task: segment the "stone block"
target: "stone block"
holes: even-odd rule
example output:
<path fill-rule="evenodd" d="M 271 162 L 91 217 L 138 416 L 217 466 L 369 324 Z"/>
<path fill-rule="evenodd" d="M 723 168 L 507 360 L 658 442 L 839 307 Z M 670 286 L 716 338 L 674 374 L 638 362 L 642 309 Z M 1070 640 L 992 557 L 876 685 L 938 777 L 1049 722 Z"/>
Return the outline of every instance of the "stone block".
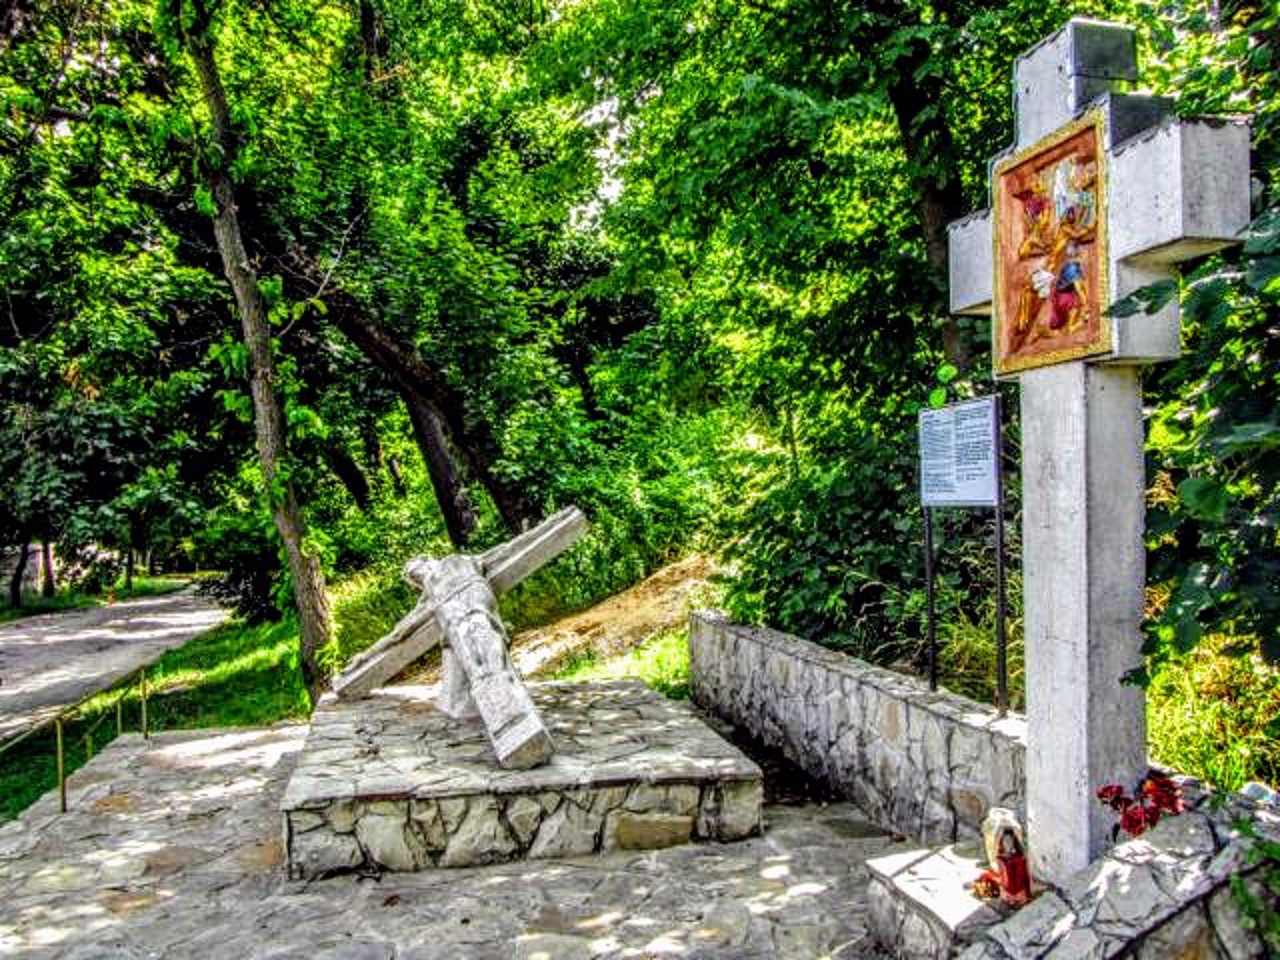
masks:
<path fill-rule="evenodd" d="M 490 796 L 477 796 L 470 801 L 466 815 L 451 835 L 439 862 L 440 866 L 462 866 L 498 862 L 509 859 L 518 849 L 518 845 L 508 832 L 499 816 L 499 808 L 496 799 Z M 391 870 L 411 870 L 415 867 L 401 867 L 383 863 Z"/>
<path fill-rule="evenodd" d="M 412 870 L 473 865 L 525 858 L 574 856 L 596 852 L 607 842 L 629 847 L 654 847 L 696 839 L 735 840 L 759 831 L 762 794 L 760 769 L 712 731 L 684 705 L 667 701 L 635 681 L 598 684 L 538 684 L 530 690 L 560 749 L 551 763 L 533 770 L 504 770 L 497 767 L 478 720 L 455 720 L 434 708 L 430 691 L 392 690 L 362 702 L 327 702 L 318 711 L 283 802 L 286 854 L 292 876 L 311 877 L 347 870 Z M 370 785 L 370 795 L 351 797 L 352 785 Z"/>
<path fill-rule="evenodd" d="M 879 943 L 897 956 L 915 960 L 942 960 L 972 941 L 984 930 L 1001 919 L 1001 914 L 965 890 L 965 884 L 973 880 L 983 868 L 977 848 L 946 846 L 941 848 L 909 850 L 870 860 L 867 864 L 872 879 L 869 920 L 871 933 Z"/>
<path fill-rule="evenodd" d="M 624 811 L 611 814 L 605 832 L 604 849 L 657 849 L 688 842 L 692 836 L 695 821 L 692 816 L 657 813 L 636 813 Z"/>
<path fill-rule="evenodd" d="M 505 820 L 511 834 L 517 843 L 523 846 L 528 844 L 534 837 L 544 814 L 542 806 L 537 800 L 526 796 L 518 796 L 508 802 L 504 811 Z"/>
<path fill-rule="evenodd" d="M 990 315 L 992 311 L 993 293 L 993 241 L 990 210 L 984 210 L 948 225 L 950 312 L 954 314 Z"/>
<path fill-rule="evenodd" d="M 291 834 L 289 840 L 289 875 L 294 878 L 317 878 L 359 868 L 365 863 L 365 854 L 352 833 L 337 833 L 325 830 L 316 830 L 300 834 Z"/>
<path fill-rule="evenodd" d="M 1018 58 L 1014 70 L 1015 97 L 1018 103 L 1016 145 L 1019 150 L 1036 143 L 1066 123 L 1089 101 L 1137 78 L 1136 40 L 1134 29 L 1125 26 L 1073 18 L 1060 30 Z"/>
<path fill-rule="evenodd" d="M 602 825 L 601 818 L 593 817 L 589 810 L 584 810 L 576 804 L 566 801 L 543 821 L 527 855 L 531 859 L 571 856 L 595 852 Z"/>
<path fill-rule="evenodd" d="M 403 804 L 398 812 L 363 811 L 356 822 L 355 835 L 366 857 L 372 865 L 394 871 L 413 871 L 425 861 L 425 847 L 409 825 L 407 804 Z"/>

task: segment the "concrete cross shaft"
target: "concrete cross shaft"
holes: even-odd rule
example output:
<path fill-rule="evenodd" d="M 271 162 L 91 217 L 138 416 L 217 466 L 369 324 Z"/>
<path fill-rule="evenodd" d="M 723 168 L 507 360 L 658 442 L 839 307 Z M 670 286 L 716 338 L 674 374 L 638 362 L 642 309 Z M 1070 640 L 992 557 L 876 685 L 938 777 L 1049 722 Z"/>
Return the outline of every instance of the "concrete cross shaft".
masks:
<path fill-rule="evenodd" d="M 587 530 L 587 519 L 573 506 L 554 515 L 536 527 L 478 557 L 457 555 L 437 560 L 420 556 L 406 564 L 405 578 L 423 592 L 416 606 L 382 639 L 354 659 L 334 682 L 334 694 L 343 699 L 360 698 L 393 679 L 400 671 L 438 645 L 444 643 L 441 707 L 455 717 L 480 715 L 501 766 L 517 768 L 531 767 L 550 758 L 553 745 L 509 658 L 506 631 L 496 613 L 496 598 L 569 548 Z"/>
<path fill-rule="evenodd" d="M 1119 92 L 1138 76 L 1134 31 L 1126 26 L 1076 19 L 1016 60 L 1015 73 L 1015 145 L 992 161 L 992 207 L 950 226 L 950 292 L 952 313 L 993 315 L 993 354 L 998 375 L 1017 374 L 1022 418 L 1023 550 L 1028 735 L 1027 778 L 1028 845 L 1035 877 L 1058 885 L 1104 850 L 1114 818 L 1093 796 L 1104 782 L 1134 783 L 1147 769 L 1143 693 L 1120 678 L 1142 662 L 1145 488 L 1140 365 L 1178 357 L 1181 348 L 1177 299 L 1153 314 L 1110 318 L 1105 309 L 1142 286 L 1171 276 L 1176 263 L 1235 242 L 1249 220 L 1249 132 L 1245 122 L 1176 119 L 1169 99 Z M 1058 217 L 1066 222 L 1065 257 L 1051 258 L 1048 233 L 1035 237 L 1036 216 L 1049 223 L 1054 210 L 1045 186 L 1027 176 L 1017 202 L 1003 197 L 998 177 L 1040 158 L 1065 168 L 1047 191 L 1082 198 L 1083 219 L 1094 218 L 1088 235 L 1059 202 Z M 1092 243 L 1099 277 L 1093 343 L 1069 357 L 1052 355 L 1053 339 L 1076 329 L 1080 265 L 1060 267 Z M 1089 125 L 1095 132 L 1096 162 L 1077 175 L 1063 138 Z M 1011 310 L 1010 283 L 1026 305 Z M 1027 324 L 1027 315 L 1053 318 Z"/>

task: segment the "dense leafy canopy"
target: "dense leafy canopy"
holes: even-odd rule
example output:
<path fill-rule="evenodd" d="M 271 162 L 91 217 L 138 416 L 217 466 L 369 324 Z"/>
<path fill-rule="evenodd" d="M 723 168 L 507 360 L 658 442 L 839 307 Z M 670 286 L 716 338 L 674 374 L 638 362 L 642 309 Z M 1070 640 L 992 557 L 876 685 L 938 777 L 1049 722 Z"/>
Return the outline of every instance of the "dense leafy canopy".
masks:
<path fill-rule="evenodd" d="M 1187 359 L 1151 377 L 1152 661 L 1224 629 L 1280 656 L 1280 424 L 1276 420 L 1280 221 L 1276 14 L 1257 7 L 1175 0 L 1158 8 L 1112 0 L 1058 6 L 914 0 L 820 3 L 803 0 L 588 0 L 516 3 L 389 0 L 17 0 L 0 19 L 0 364 L 0 537 L 147 552 L 166 566 L 218 566 L 246 611 L 268 616 L 292 595 L 269 511 L 281 499 L 254 457 L 253 364 L 214 235 L 217 177 L 229 177 L 245 249 L 270 326 L 273 389 L 289 433 L 280 476 L 300 492 L 307 525 L 301 548 L 339 576 L 465 539 L 491 543 L 520 521 L 573 501 L 592 514 L 594 533 L 554 580 L 561 605 L 579 605 L 631 581 L 671 554 L 701 544 L 731 559 L 734 611 L 893 663 L 918 657 L 922 603 L 913 432 L 919 406 L 990 391 L 985 321 L 945 317 L 945 222 L 985 203 L 986 160 L 1009 140 L 1011 58 L 1074 14 L 1120 17 L 1139 26 L 1147 85 L 1181 93 L 1190 112 L 1254 113 L 1258 217 L 1246 248 L 1194 266 L 1179 284 L 1145 294 L 1186 300 Z M 983 626 L 992 615 L 982 516 L 952 515 L 942 532 L 943 608 L 953 622 Z M 224 92 L 231 129 L 220 141 L 198 55 L 207 45 Z"/>

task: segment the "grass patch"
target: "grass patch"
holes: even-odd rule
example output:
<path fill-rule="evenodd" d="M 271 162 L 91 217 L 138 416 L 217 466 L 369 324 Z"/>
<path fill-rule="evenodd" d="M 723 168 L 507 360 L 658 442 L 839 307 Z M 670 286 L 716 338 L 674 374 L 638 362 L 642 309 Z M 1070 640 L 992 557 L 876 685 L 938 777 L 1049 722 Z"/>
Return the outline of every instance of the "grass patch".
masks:
<path fill-rule="evenodd" d="M 292 618 L 281 621 L 249 627 L 240 621 L 231 621 L 162 656 L 148 672 L 148 718 L 151 731 L 232 726 L 265 726 L 281 720 L 305 720 L 310 707 L 298 664 L 298 628 Z M 55 735 L 52 726 L 0 756 L 0 818 L 13 818 L 56 783 Z M 114 715 L 116 700 L 120 698 L 125 732 L 140 728 L 140 703 L 136 684 L 120 697 L 111 692 L 87 700 L 76 719 L 63 725 L 67 773 L 84 765 L 92 754 L 102 750 L 116 735 Z"/>
<path fill-rule="evenodd" d="M 0 624 L 36 615 L 73 609 L 83 609 L 101 606 L 113 601 L 119 602 L 131 599 L 163 595 L 175 592 L 189 585 L 192 579 L 184 577 L 161 577 L 135 576 L 132 588 L 125 590 L 122 578 L 111 591 L 103 594 L 94 594 L 60 589 L 53 597 L 44 597 L 37 594 L 24 594 L 22 606 L 15 608 L 6 602 L 0 603 Z"/>
<path fill-rule="evenodd" d="M 122 579 L 116 586 L 114 595 L 117 601 L 146 597 L 164 595 L 176 592 L 190 585 L 196 578 L 172 576 L 135 576 L 133 586 L 127 590 Z"/>
<path fill-rule="evenodd" d="M 324 668 L 335 674 L 341 670 L 351 658 L 387 634 L 416 604 L 418 596 L 404 580 L 397 565 L 383 565 L 354 574 L 331 586 L 329 593 L 334 622 L 334 638 L 321 653 L 321 661 Z"/>
<path fill-rule="evenodd" d="M 938 671 L 940 685 L 951 691 L 979 702 L 994 705 L 997 699 L 997 649 L 994 616 L 990 622 L 975 623 L 961 613 L 953 622 L 939 625 Z M 1009 707 L 1016 711 L 1025 710 L 1024 646 L 1020 618 L 1010 617 L 1006 625 L 1007 648 L 1006 655 Z"/>
<path fill-rule="evenodd" d="M 1241 645 L 1240 638 L 1221 635 L 1207 638 L 1194 651 L 1166 665 L 1148 687 L 1148 734 L 1152 756 L 1162 763 L 1211 782 L 1224 789 L 1235 790 L 1251 779 L 1280 785 L 1280 670 L 1264 661 L 1253 642 L 1253 651 L 1239 657 L 1226 649 Z"/>
<path fill-rule="evenodd" d="M 639 679 L 658 692 L 671 699 L 688 699 L 690 691 L 690 667 L 687 626 L 661 632 L 634 649 L 615 657 L 601 660 L 590 654 L 583 654 L 573 658 L 555 675 L 555 679 L 581 682 L 630 678 Z"/>

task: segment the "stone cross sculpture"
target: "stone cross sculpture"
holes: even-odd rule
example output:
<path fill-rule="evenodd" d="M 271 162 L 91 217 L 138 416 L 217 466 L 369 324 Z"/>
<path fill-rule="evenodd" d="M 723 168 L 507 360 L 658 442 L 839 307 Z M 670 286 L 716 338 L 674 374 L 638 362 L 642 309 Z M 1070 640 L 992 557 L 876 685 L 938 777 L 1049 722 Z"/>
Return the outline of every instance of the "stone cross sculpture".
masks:
<path fill-rule="evenodd" d="M 1104 851 L 1112 819 L 1093 794 L 1105 782 L 1134 783 L 1146 770 L 1144 699 L 1140 688 L 1120 683 L 1123 674 L 1140 664 L 1144 584 L 1144 472 L 1140 366 L 1178 357 L 1181 348 L 1177 299 L 1153 313 L 1113 318 L 1108 310 L 1118 299 L 1171 274 L 1176 263 L 1233 243 L 1249 221 L 1249 130 L 1243 121 L 1177 119 L 1167 98 L 1121 93 L 1121 85 L 1138 77 L 1134 32 L 1125 26 L 1076 19 L 1018 59 L 1015 69 L 1016 143 L 991 163 L 991 208 L 950 225 L 950 303 L 954 314 L 992 314 L 994 374 L 1019 380 L 1022 418 L 1023 549 L 1028 737 L 1027 766 L 1028 847 L 1035 877 L 1059 884 Z"/>
<path fill-rule="evenodd" d="M 422 591 L 418 604 L 389 634 L 352 661 L 333 684 L 339 698 L 358 698 L 385 684 L 408 665 L 439 644 L 443 644 L 440 708 L 454 717 L 480 716 L 501 767 L 521 770 L 546 762 L 553 753 L 553 743 L 510 659 L 505 628 L 497 614 L 497 597 L 571 546 L 587 529 L 586 519 L 577 508 L 567 508 L 518 537 L 478 556 L 456 555 L 437 560 L 420 556 L 406 564 L 405 578 Z"/>

